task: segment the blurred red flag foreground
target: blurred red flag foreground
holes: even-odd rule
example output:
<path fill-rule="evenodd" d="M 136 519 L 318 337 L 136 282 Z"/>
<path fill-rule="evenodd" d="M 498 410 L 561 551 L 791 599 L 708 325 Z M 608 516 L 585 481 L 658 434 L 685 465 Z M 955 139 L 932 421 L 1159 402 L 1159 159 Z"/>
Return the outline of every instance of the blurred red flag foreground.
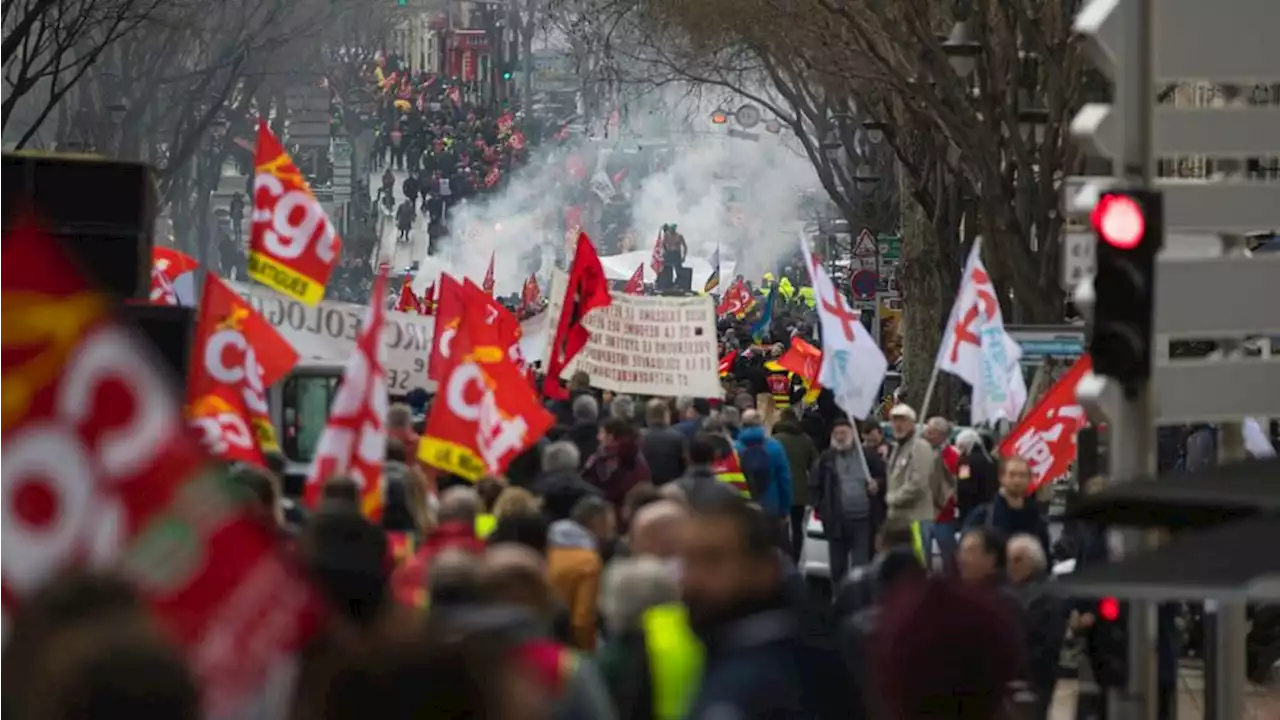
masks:
<path fill-rule="evenodd" d="M 3 420 L 3 564 L 0 579 L 6 623 L 22 623 L 21 602 L 58 571 L 69 566 L 112 567 L 131 579 L 178 642 L 186 647 L 191 665 L 200 678 L 209 717 L 237 715 L 271 679 L 283 677 L 294 651 L 314 632 L 320 617 L 319 597 L 278 554 L 274 531 L 249 515 L 223 474 L 214 471 L 188 430 L 158 363 L 149 356 L 143 339 L 113 319 L 108 299 L 91 288 L 53 239 L 29 227 L 5 233 L 0 258 L 3 276 L 0 308 Z"/>

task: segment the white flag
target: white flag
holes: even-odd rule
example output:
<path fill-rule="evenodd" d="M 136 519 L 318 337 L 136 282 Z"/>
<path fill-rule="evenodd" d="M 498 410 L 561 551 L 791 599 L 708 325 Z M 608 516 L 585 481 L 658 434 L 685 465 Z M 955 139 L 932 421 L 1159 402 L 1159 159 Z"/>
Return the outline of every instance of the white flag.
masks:
<path fill-rule="evenodd" d="M 836 404 L 853 418 L 864 419 L 880 403 L 879 391 L 888 367 L 886 358 L 860 320 L 857 312 L 850 308 L 846 300 L 837 290 L 825 270 L 814 259 L 806 237 L 801 236 L 801 245 L 810 274 L 821 325 L 822 364 L 819 374 L 819 383 L 832 391 Z"/>
<path fill-rule="evenodd" d="M 980 242 L 975 242 L 965 267 L 956 301 L 951 311 L 936 361 L 938 369 L 961 378 L 973 388 L 972 422 L 976 424 L 1004 419 L 1017 420 L 1028 396 L 1020 364 L 1021 348 L 1005 331 L 998 296 L 980 257 Z"/>
<path fill-rule="evenodd" d="M 597 171 L 591 179 L 590 184 L 590 188 L 599 196 L 602 201 L 607 202 L 615 195 L 616 191 L 611 180 L 605 171 L 602 169 Z"/>

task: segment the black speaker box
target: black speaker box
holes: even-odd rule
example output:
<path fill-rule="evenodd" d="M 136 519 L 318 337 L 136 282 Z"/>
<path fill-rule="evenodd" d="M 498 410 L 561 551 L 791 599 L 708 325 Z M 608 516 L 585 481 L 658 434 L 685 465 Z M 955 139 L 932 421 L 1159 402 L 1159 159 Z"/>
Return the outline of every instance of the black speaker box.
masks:
<path fill-rule="evenodd" d="M 149 342 L 156 358 L 162 361 L 162 367 L 170 375 L 181 400 L 189 369 L 191 340 L 195 325 L 196 313 L 194 308 L 131 303 L 122 306 L 120 314 L 123 320 L 133 324 Z"/>
<path fill-rule="evenodd" d="M 156 214 L 156 193 L 152 169 L 145 164 L 86 157 L 4 152 L 0 189 L 3 200 L 3 230 L 7 232 L 29 218 L 59 238 L 86 274 L 106 290 L 121 299 L 146 299 L 149 293 L 153 226 Z"/>
<path fill-rule="evenodd" d="M 677 267 L 676 276 L 676 289 L 682 290 L 686 292 L 692 292 L 692 268 L 685 266 Z"/>

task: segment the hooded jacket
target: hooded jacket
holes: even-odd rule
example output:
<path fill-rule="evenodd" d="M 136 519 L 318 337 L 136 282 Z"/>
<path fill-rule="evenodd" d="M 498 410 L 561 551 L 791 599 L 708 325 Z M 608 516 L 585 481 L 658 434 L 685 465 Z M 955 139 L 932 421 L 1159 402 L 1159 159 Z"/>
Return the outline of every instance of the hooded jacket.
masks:
<path fill-rule="evenodd" d="M 774 517 L 789 515 L 792 502 L 792 476 L 789 462 L 784 447 L 775 439 L 766 437 L 764 428 L 759 426 L 744 427 L 735 446 L 740 456 L 748 446 L 762 444 L 770 460 L 771 480 L 768 488 L 762 497 L 753 498 L 766 514 Z"/>
<path fill-rule="evenodd" d="M 568 607 L 573 645 L 584 652 L 596 651 L 597 611 L 596 603 L 599 591 L 602 563 L 595 538 L 587 528 L 572 520 L 565 519 L 552 523 L 548 531 L 547 568 L 548 579 L 559 600 Z"/>

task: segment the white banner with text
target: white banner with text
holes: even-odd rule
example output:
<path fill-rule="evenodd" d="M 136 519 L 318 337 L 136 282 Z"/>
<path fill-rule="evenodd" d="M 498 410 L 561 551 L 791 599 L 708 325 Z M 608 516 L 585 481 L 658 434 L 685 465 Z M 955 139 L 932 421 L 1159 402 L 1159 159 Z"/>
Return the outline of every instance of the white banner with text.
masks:
<path fill-rule="evenodd" d="M 704 398 L 719 397 L 722 393 L 719 379 L 714 301 L 708 296 L 673 297 L 628 295 L 613 292 L 611 306 L 590 312 L 582 322 L 591 334 L 586 346 L 565 368 L 561 378 L 568 379 L 574 372 L 583 371 L 589 375 L 593 387 L 621 394 L 667 397 L 687 396 Z M 547 316 L 558 320 L 547 329 L 548 343 L 553 342 L 567 284 L 567 275 L 558 271 L 553 275 Z"/>

